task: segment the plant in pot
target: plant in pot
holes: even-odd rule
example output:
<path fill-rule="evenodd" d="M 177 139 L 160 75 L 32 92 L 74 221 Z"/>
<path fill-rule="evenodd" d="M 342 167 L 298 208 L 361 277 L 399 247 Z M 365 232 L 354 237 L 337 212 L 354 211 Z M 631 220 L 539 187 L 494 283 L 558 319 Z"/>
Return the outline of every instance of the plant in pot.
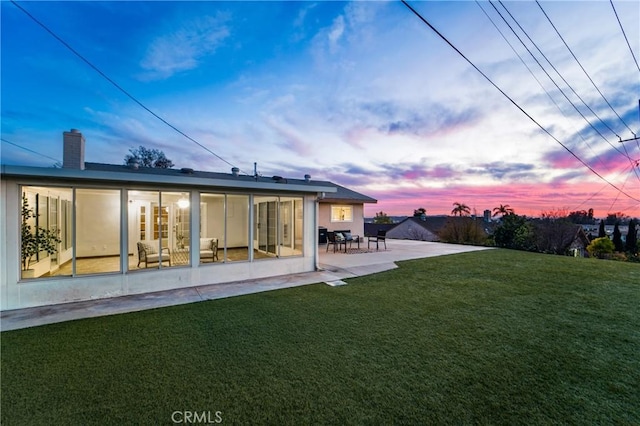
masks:
<path fill-rule="evenodd" d="M 37 217 L 33 209 L 29 207 L 28 200 L 23 192 L 22 206 L 21 245 L 21 250 L 22 270 L 26 272 L 30 270 L 32 260 L 39 252 L 46 251 L 49 255 L 53 255 L 58 251 L 57 244 L 62 242 L 55 231 L 46 229 L 39 226 L 32 226 L 29 222 L 29 220 Z"/>

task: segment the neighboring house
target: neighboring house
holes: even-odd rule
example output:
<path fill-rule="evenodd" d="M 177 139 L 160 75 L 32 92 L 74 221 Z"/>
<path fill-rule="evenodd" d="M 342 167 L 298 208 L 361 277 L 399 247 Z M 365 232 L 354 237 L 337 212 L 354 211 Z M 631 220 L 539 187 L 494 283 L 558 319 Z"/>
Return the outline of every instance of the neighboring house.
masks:
<path fill-rule="evenodd" d="M 364 223 L 364 235 L 368 237 L 369 236 L 377 236 L 379 231 L 383 231 L 387 232 L 398 224 L 394 223 L 388 224 L 368 223 Z"/>
<path fill-rule="evenodd" d="M 351 230 L 353 234 L 362 237 L 365 235 L 364 230 L 365 225 L 364 220 L 364 203 L 377 203 L 377 200 L 357 192 L 336 184 L 330 184 L 337 188 L 337 192 L 328 193 L 321 195 L 319 201 L 319 212 L 318 225 L 330 231 L 341 230 Z"/>
<path fill-rule="evenodd" d="M 230 174 L 178 169 L 139 168 L 134 165 L 114 165 L 84 162 L 85 138 L 76 130 L 64 133 L 64 163 L 62 168 L 25 167 L 3 165 L 1 171 L 0 227 L 3 237 L 0 249 L 0 310 L 13 309 L 219 283 L 312 271 L 316 270 L 318 263 L 318 226 L 322 224 L 362 231 L 362 204 L 374 200 L 327 181 L 312 181 L 309 176 L 299 179 L 240 175 L 235 168 Z M 42 249 L 33 255 L 27 268 L 21 248 L 23 221 L 26 226 L 57 236 L 54 253 Z M 23 195 L 36 216 L 22 220 Z M 329 216 L 334 205 L 345 206 L 345 215 Z M 321 197 L 323 206 L 317 207 Z"/>
<path fill-rule="evenodd" d="M 567 253 L 572 255 L 575 257 L 586 257 L 587 255 L 586 247 L 590 244 L 590 241 L 582 226 L 576 224 L 576 232 L 573 239 L 572 239 L 567 248 Z"/>
<path fill-rule="evenodd" d="M 424 216 L 420 217 L 408 217 L 387 231 L 387 237 L 394 239 L 402 239 L 426 241 L 435 241 L 439 240 L 437 232 L 443 227 L 446 222 L 447 217 L 435 217 Z"/>
<path fill-rule="evenodd" d="M 439 232 L 451 221 L 455 221 L 468 220 L 468 217 L 434 216 L 424 216 L 416 217 L 409 217 L 397 224 L 387 231 L 387 237 L 394 239 L 403 239 L 427 241 L 440 241 Z M 479 218 L 475 219 L 482 224 L 482 227 L 487 236 L 492 233 L 496 223 L 486 222 Z"/>

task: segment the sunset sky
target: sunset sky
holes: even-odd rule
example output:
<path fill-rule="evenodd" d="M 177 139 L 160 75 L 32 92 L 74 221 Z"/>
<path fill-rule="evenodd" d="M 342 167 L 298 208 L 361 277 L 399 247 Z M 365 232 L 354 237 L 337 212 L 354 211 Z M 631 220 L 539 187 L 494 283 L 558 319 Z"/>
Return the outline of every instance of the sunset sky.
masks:
<path fill-rule="evenodd" d="M 62 159 L 62 132 L 76 127 L 86 136 L 86 161 L 121 164 L 129 149 L 141 146 L 160 149 L 179 167 L 228 173 L 233 165 L 251 174 L 256 162 L 259 174 L 332 181 L 378 199 L 378 204 L 365 207 L 368 217 L 381 210 L 391 215 L 406 215 L 423 206 L 429 214 L 449 214 L 455 201 L 467 204 L 478 212 L 508 203 L 518 213 L 537 217 L 542 211 L 595 209 L 596 218 L 617 211 L 640 218 L 640 141 L 618 142 L 640 134 L 640 7 L 640 1 L 576 1 L 460 2 L 412 1 L 408 2 L 457 49 L 458 53 L 401 2 L 250 2 L 160 1 L 138 2 L 19 2 L 1 1 L 1 164 L 51 166 Z M 205 147 L 199 146 L 151 114 L 141 104 Z"/>

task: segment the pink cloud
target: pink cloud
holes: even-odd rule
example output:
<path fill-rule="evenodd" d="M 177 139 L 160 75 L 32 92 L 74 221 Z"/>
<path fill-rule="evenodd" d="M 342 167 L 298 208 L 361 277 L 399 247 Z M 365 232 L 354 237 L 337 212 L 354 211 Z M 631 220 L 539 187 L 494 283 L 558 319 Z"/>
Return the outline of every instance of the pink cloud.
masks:
<path fill-rule="evenodd" d="M 597 217 L 605 217 L 608 212 L 621 211 L 632 217 L 640 217 L 640 203 L 622 195 L 618 195 L 615 189 L 600 183 L 584 183 L 578 184 L 557 183 L 553 184 L 513 184 L 502 186 L 459 186 L 446 188 L 387 191 L 361 191 L 379 200 L 376 205 L 365 205 L 365 214 L 370 217 L 381 210 L 390 215 L 410 215 L 417 207 L 424 207 L 429 214 L 450 214 L 454 202 L 465 203 L 481 215 L 486 208 L 490 210 L 501 204 L 509 204 L 519 214 L 530 216 L 539 216 L 541 212 L 560 209 L 577 210 L 593 208 Z M 635 189 L 636 198 L 640 198 L 640 191 Z M 629 191 L 632 196 L 635 192 Z"/>

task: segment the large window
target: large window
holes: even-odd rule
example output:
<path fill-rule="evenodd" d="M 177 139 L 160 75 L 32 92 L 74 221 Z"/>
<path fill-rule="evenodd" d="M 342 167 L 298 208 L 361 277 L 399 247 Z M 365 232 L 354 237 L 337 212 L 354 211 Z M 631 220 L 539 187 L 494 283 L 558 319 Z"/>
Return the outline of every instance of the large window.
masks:
<path fill-rule="evenodd" d="M 76 227 L 75 274 L 78 275 L 121 271 L 120 252 L 121 220 L 121 203 L 120 190 L 88 189 L 76 189 Z"/>
<path fill-rule="evenodd" d="M 200 214 L 201 218 L 200 229 L 200 263 L 245 261 L 249 260 L 249 195 L 244 195 L 202 193 L 201 198 Z M 208 253 L 210 248 L 214 253 Z"/>
<path fill-rule="evenodd" d="M 267 197 L 255 196 L 254 201 L 254 246 L 256 258 L 273 257 L 281 257 L 302 255 L 303 239 L 303 198 L 289 197 Z"/>
<path fill-rule="evenodd" d="M 22 210 L 21 255 L 22 279 L 56 276 L 68 276 L 104 273 L 121 271 L 120 253 L 121 219 L 120 190 L 97 189 L 24 186 L 22 190 L 23 195 Z M 73 223 L 75 205 L 75 234 Z"/>
<path fill-rule="evenodd" d="M 123 189 L 109 189 L 65 187 L 23 186 L 21 207 L 22 217 L 21 259 L 22 279 L 56 276 L 74 276 L 187 266 L 191 264 L 192 250 L 197 250 L 200 263 L 223 263 L 302 255 L 304 242 L 303 197 L 263 196 L 244 194 L 201 193 L 199 235 L 191 235 L 193 217 L 190 192 L 141 190 L 127 190 L 123 199 Z M 127 232 L 123 231 L 123 210 L 126 210 Z M 126 244 L 121 240 L 126 235 Z"/>
<path fill-rule="evenodd" d="M 189 193 L 132 190 L 128 192 L 129 198 L 129 265 L 129 270 L 184 266 L 190 264 L 190 227 L 191 209 L 189 197 Z"/>
<path fill-rule="evenodd" d="M 347 205 L 331 205 L 331 222 L 353 222 L 353 206 Z"/>

